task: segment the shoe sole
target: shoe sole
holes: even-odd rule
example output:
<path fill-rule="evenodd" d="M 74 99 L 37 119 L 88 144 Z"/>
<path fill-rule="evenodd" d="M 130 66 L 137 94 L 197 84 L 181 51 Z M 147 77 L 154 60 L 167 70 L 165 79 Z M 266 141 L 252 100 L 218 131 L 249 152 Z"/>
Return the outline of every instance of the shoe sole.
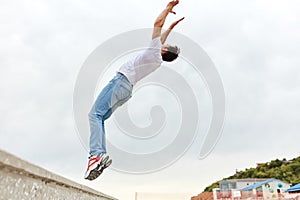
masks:
<path fill-rule="evenodd" d="M 112 163 L 112 159 L 108 160 L 109 158 L 109 156 L 105 157 L 102 161 L 101 159 L 100 165 L 99 163 L 96 168 L 92 170 L 91 171 L 89 175 L 84 179 L 90 180 L 90 181 L 94 180 L 100 176 L 104 170 L 105 169 L 111 165 Z"/>
<path fill-rule="evenodd" d="M 99 163 L 96 168 L 92 170 L 91 171 L 87 177 L 85 179 L 89 180 L 93 180 L 97 178 L 97 177 L 101 175 L 102 172 L 99 171 L 98 169 L 99 169 L 101 165 Z"/>

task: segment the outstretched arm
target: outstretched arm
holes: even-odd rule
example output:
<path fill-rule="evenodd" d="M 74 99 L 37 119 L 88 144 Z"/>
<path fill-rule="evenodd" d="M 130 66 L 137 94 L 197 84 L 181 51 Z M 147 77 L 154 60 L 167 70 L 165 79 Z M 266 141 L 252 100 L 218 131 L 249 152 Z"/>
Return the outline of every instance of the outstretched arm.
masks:
<path fill-rule="evenodd" d="M 173 10 L 173 7 L 177 5 L 179 2 L 179 0 L 174 0 L 170 2 L 169 2 L 167 6 L 157 18 L 154 24 L 154 28 L 152 36 L 152 40 L 153 39 L 160 36 L 161 34 L 161 30 L 165 22 L 166 18 L 170 12 L 171 13 L 176 14 Z"/>
<path fill-rule="evenodd" d="M 178 23 L 184 19 L 184 17 L 182 17 L 182 18 L 172 23 L 170 27 L 161 35 L 161 40 L 162 44 L 164 44 L 168 36 L 172 30 Z"/>

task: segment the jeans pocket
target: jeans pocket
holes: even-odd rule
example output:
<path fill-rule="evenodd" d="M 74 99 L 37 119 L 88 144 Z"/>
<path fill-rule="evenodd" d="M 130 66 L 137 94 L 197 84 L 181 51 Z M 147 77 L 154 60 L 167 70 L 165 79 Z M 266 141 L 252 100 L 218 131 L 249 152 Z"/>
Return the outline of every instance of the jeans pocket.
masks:
<path fill-rule="evenodd" d="M 119 86 L 117 87 L 115 92 L 116 98 L 119 101 L 124 101 L 126 102 L 131 96 L 131 88 L 127 85 L 123 83 L 119 84 L 121 85 L 117 85 Z"/>

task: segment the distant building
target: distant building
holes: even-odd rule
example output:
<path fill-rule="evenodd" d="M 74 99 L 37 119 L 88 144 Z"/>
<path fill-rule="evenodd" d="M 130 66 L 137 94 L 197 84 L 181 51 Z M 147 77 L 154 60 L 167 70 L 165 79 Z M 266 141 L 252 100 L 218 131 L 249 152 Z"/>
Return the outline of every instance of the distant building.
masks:
<path fill-rule="evenodd" d="M 291 187 L 284 192 L 293 193 L 300 193 L 300 183 L 298 184 L 297 184 Z"/>
<path fill-rule="evenodd" d="M 272 178 L 274 179 L 270 179 L 263 181 L 259 182 L 241 189 L 241 194 L 243 198 L 256 198 L 271 199 L 275 199 L 282 198 L 283 197 L 282 193 L 283 193 L 288 189 L 290 188 L 290 184 L 277 179 Z"/>
<path fill-rule="evenodd" d="M 290 188 L 290 184 L 277 179 L 271 178 L 273 179 L 233 179 L 220 181 L 219 184 L 220 188 L 213 188 L 213 200 L 230 199 L 284 199 L 285 194 L 283 194 L 286 190 Z M 202 200 L 196 198 L 192 200 Z M 300 191 L 300 185 L 299 188 Z"/>
<path fill-rule="evenodd" d="M 298 199 L 296 200 L 300 199 L 300 183 L 298 184 L 297 184 L 291 187 L 284 192 L 287 192 L 287 194 L 284 194 L 284 198 L 287 199 Z"/>
<path fill-rule="evenodd" d="M 233 179 L 223 180 L 219 182 L 219 187 L 220 191 L 224 191 L 239 190 L 246 187 L 266 180 L 269 180 L 267 179 L 249 178 L 247 179 Z"/>
<path fill-rule="evenodd" d="M 254 179 L 250 178 L 248 179 L 235 179 L 223 180 L 219 182 L 219 188 L 214 188 L 212 192 L 205 192 L 201 193 L 197 196 L 192 197 L 191 200 L 214 200 L 235 199 L 290 199 L 286 196 L 300 197 L 300 183 L 291 188 L 290 189 L 290 184 L 280 180 L 274 178 L 268 179 Z"/>
<path fill-rule="evenodd" d="M 260 167 L 266 164 L 264 163 L 256 163 L 257 165 L 257 167 Z"/>
<path fill-rule="evenodd" d="M 241 197 L 241 193 L 240 191 L 241 189 L 255 184 L 269 179 L 252 178 L 248 178 L 246 179 L 231 179 L 219 181 L 219 188 L 217 188 L 213 189 L 213 199 L 224 199 L 239 198 Z"/>

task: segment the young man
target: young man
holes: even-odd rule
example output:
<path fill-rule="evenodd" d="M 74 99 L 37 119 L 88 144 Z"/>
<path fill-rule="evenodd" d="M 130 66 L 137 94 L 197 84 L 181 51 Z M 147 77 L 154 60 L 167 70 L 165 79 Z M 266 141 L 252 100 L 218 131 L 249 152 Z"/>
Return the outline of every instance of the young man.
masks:
<path fill-rule="evenodd" d="M 170 13 L 177 14 L 172 10 L 179 2 L 179 0 L 170 1 L 167 6 L 157 18 L 155 22 L 152 36 L 152 40 L 148 48 L 121 66 L 116 75 L 101 92 L 97 98 L 89 114 L 90 132 L 90 155 L 87 170 L 85 174 L 85 179 L 93 180 L 101 174 L 104 168 L 108 167 L 111 163 L 111 161 L 106 153 L 106 141 L 104 123 L 118 107 L 122 105 L 131 98 L 133 86 L 140 80 L 158 68 L 163 61 L 171 62 L 177 58 L 179 53 L 179 47 L 164 44 L 170 32 L 178 23 L 184 19 L 184 17 L 172 23 L 170 27 L 162 34 L 161 33 L 166 17 Z"/>

